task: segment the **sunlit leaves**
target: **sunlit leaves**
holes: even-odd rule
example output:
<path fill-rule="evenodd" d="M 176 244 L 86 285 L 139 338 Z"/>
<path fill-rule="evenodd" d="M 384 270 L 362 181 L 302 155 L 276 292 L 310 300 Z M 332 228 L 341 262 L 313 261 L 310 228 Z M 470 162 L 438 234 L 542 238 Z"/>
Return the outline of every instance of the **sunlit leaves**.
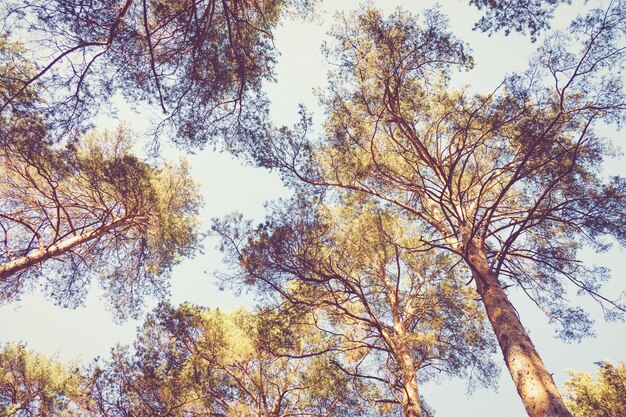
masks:
<path fill-rule="evenodd" d="M 82 379 L 79 368 L 67 366 L 54 359 L 33 352 L 21 344 L 14 344 L 10 343 L 3 346 L 0 352 L 0 414 L 4 417 L 71 417 L 80 415 L 78 407 L 83 396 L 80 387 Z"/>
<path fill-rule="evenodd" d="M 348 375 L 357 375 L 365 381 L 372 375 L 378 375 L 377 385 L 398 395 L 417 377 L 422 382 L 441 373 L 469 376 L 473 383 L 489 384 L 496 370 L 485 354 L 493 348 L 492 342 L 485 332 L 483 316 L 474 300 L 476 294 L 461 281 L 467 273 L 443 254 L 428 253 L 428 246 L 419 240 L 420 228 L 400 212 L 381 208 L 369 201 L 360 201 L 347 193 L 342 204 L 335 204 L 331 198 L 323 204 L 297 200 L 275 207 L 271 217 L 241 242 L 241 235 L 247 229 L 237 229 L 237 223 L 217 223 L 213 228 L 224 240 L 223 248 L 233 263 L 241 269 L 233 272 L 234 282 L 252 284 L 265 296 L 275 298 L 283 308 L 295 311 L 310 311 L 316 318 L 316 325 L 330 336 L 326 345 L 338 354 L 337 360 Z M 391 381 L 402 381 L 404 389 L 394 385 Z"/>
<path fill-rule="evenodd" d="M 574 21 L 568 33 L 555 34 L 540 48 L 527 73 L 509 76 L 489 94 L 474 94 L 448 87 L 446 73 L 471 62 L 462 44 L 449 34 L 436 13 L 429 15 L 422 26 L 412 17 L 399 11 L 385 20 L 377 12 L 367 11 L 345 19 L 333 32 L 339 46 L 328 55 L 339 67 L 330 79 L 330 90 L 321 98 L 328 114 L 322 139 L 309 139 L 301 122 L 293 131 L 284 130 L 275 137 L 288 144 L 268 150 L 275 153 L 270 165 L 281 168 L 287 177 L 310 184 L 306 190 L 325 188 L 394 206 L 419 223 L 424 244 L 454 252 L 467 260 L 468 237 L 477 242 L 503 285 L 519 285 L 546 313 L 550 319 L 567 327 L 575 316 L 579 332 L 566 331 L 559 334 L 575 339 L 589 331 L 589 320 L 581 320 L 581 310 L 567 308 L 568 282 L 600 301 L 611 318 L 624 309 L 623 303 L 600 296 L 599 285 L 607 276 L 603 269 L 582 265 L 576 258 L 585 243 L 604 251 L 611 237 L 623 242 L 623 229 L 618 226 L 625 210 L 622 179 L 604 180 L 598 172 L 604 158 L 614 153 L 593 127 L 623 118 L 624 96 L 620 79 L 624 61 L 622 9 L 618 1 Z"/>
<path fill-rule="evenodd" d="M 577 417 L 611 417 L 624 415 L 626 411 L 626 366 L 623 362 L 615 365 L 609 362 L 598 362 L 599 370 L 595 376 L 584 372 L 570 371 L 571 379 L 565 385 L 568 406 Z"/>
<path fill-rule="evenodd" d="M 305 342 L 317 336 L 310 323 L 307 329 L 289 321 L 286 317 L 265 311 L 253 314 L 242 309 L 229 313 L 187 305 L 176 308 L 163 304 L 145 323 L 134 346 L 135 354 L 119 348 L 105 367 L 97 364 L 94 370 L 90 394 L 95 415 L 122 416 L 129 410 L 150 414 L 155 412 L 175 416 L 203 415 L 252 416 L 261 415 L 278 416 L 344 416 L 360 414 L 359 402 L 346 377 L 341 375 L 325 356 L 312 358 L 298 357 L 300 351 L 292 347 L 286 350 L 290 356 L 281 356 L 279 352 L 285 347 L 284 332 L 290 332 Z"/>
<path fill-rule="evenodd" d="M 115 133 L 89 133 L 81 140 L 64 148 L 47 146 L 43 143 L 24 141 L 4 146 L 0 154 L 0 163 L 3 169 L 0 179 L 0 215 L 4 248 L 0 256 L 2 279 L 2 300 L 15 299 L 45 273 L 49 273 L 44 285 L 55 300 L 64 305 L 75 305 L 81 302 L 92 276 L 99 278 L 116 312 L 122 316 L 137 312 L 144 295 L 165 292 L 171 267 L 197 250 L 199 222 L 197 216 L 200 203 L 196 184 L 190 177 L 186 163 L 153 166 L 139 159 L 130 152 L 132 142 L 130 131 L 120 127 Z"/>

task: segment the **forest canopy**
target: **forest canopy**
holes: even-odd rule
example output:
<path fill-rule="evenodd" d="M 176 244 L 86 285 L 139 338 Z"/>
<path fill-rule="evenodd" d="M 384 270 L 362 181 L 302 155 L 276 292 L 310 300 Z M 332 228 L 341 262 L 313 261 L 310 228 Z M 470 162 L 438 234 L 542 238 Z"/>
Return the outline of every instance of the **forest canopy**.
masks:
<path fill-rule="evenodd" d="M 562 341 L 577 342 L 594 334 L 594 318 L 623 322 L 626 304 L 608 265 L 594 265 L 587 253 L 625 247 L 626 181 L 622 175 L 606 175 L 606 161 L 619 155 L 616 129 L 623 123 L 626 106 L 624 71 L 626 60 L 626 5 L 623 0 L 569 5 L 569 1 L 469 1 L 465 10 L 480 42 L 522 42 L 535 51 L 525 66 L 494 76 L 486 90 L 473 71 L 484 54 L 446 17 L 446 7 L 380 9 L 370 2 L 328 17 L 325 2 L 312 0 L 8 0 L 0 6 L 0 306 L 9 308 L 39 290 L 60 307 L 79 309 L 96 282 L 116 321 L 144 318 L 133 344 L 117 344 L 107 356 L 71 365 L 32 350 L 23 342 L 3 340 L 0 355 L 0 416 L 234 416 L 277 417 L 382 416 L 429 417 L 437 413 L 429 398 L 431 382 L 463 381 L 468 393 L 497 386 L 500 364 L 528 417 L 612 416 L 624 407 L 622 366 L 600 361 L 597 381 L 575 370 L 562 389 L 551 358 L 533 315 L 540 314 Z M 299 106 L 299 121 L 287 128 L 273 111 L 272 81 L 280 83 L 280 33 L 289 25 L 319 25 L 332 19 L 322 51 L 329 72 L 316 94 L 320 104 L 311 109 Z M 258 172 L 269 171 L 279 176 L 288 197 L 266 203 L 264 213 L 251 216 L 247 203 L 227 216 L 209 210 L 249 188 L 233 186 L 235 173 L 223 168 L 209 180 L 226 187 L 212 193 L 198 180 L 210 167 L 207 144 Z M 237 294 L 252 293 L 256 304 L 226 312 L 208 287 L 188 288 L 188 294 L 206 295 L 207 306 L 170 299 L 170 285 L 211 269 L 203 250 L 217 241 L 222 258 L 222 272 L 206 283 Z M 576 13 L 567 26 L 553 17 L 564 11 Z M 315 83 L 294 67 L 289 69 L 301 84 Z M 244 186 L 264 190 L 260 174 Z M 461 72 L 471 81 L 463 86 L 456 81 Z"/>

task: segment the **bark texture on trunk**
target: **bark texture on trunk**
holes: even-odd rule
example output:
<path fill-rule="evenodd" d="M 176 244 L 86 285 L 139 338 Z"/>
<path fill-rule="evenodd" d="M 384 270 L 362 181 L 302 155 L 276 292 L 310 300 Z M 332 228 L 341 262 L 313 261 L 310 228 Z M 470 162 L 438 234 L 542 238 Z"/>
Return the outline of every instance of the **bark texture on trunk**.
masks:
<path fill-rule="evenodd" d="M 416 370 L 412 359 L 408 353 L 403 352 L 398 355 L 398 366 L 399 366 L 402 378 L 402 405 L 404 417 L 423 417 L 416 376 Z"/>
<path fill-rule="evenodd" d="M 20 257 L 0 265 L 0 281 L 10 276 L 24 271 L 47 260 L 64 253 L 88 242 L 98 238 L 116 227 L 118 227 L 123 223 L 118 221 L 107 224 L 93 230 L 76 235 L 44 248 L 33 252 L 25 256 Z"/>
<path fill-rule="evenodd" d="M 486 255 L 479 247 L 472 243 L 468 247 L 468 253 L 473 269 L 473 274 L 477 290 L 482 299 L 490 322 L 502 351 L 506 365 L 515 384 L 519 395 L 530 417 L 574 417 L 567 409 L 552 377 L 547 371 L 544 364 L 526 331 L 518 318 L 516 310 L 510 302 L 498 279 L 489 266 Z"/>

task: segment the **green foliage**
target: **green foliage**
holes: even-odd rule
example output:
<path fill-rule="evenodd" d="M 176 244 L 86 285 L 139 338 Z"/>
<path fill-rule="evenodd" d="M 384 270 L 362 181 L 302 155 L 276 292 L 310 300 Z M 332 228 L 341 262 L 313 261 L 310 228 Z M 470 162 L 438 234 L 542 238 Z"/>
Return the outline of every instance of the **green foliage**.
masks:
<path fill-rule="evenodd" d="M 1 280 L 0 287 L 2 300 L 13 300 L 36 282 L 44 274 L 48 275 L 44 285 L 59 304 L 74 305 L 80 302 L 91 277 L 98 277 L 109 296 L 115 312 L 122 316 L 138 311 L 143 296 L 152 293 L 163 294 L 167 287 L 167 279 L 173 266 L 186 257 L 192 256 L 198 246 L 198 210 L 201 203 L 197 185 L 189 176 L 189 168 L 186 162 L 153 166 L 133 155 L 130 150 L 132 143 L 129 131 L 121 126 L 116 132 L 89 133 L 79 141 L 63 148 L 25 141 L 3 147 L 0 151 L 0 164 L 3 173 L 0 179 L 0 238 L 6 243 L 0 256 Z"/>
<path fill-rule="evenodd" d="M 91 402 L 90 409 L 98 415 L 122 416 L 131 411 L 140 415 L 162 415 L 177 416 L 200 415 L 248 416 L 335 416 L 370 415 L 365 411 L 359 411 L 361 406 L 348 379 L 339 375 L 326 356 L 312 359 L 275 356 L 261 341 L 276 333 L 265 319 L 268 313 L 257 315 L 241 309 L 229 314 L 184 304 L 177 308 L 162 304 L 148 319 L 140 331 L 132 355 L 128 349 L 119 348 L 114 351 L 111 361 L 103 366 L 94 364 L 90 392 Z M 299 332 L 300 337 L 306 339 L 310 335 Z"/>
<path fill-rule="evenodd" d="M 32 108 L 45 115 L 50 135 L 57 141 L 64 134 L 83 124 L 115 94 L 122 94 L 127 101 L 158 106 L 163 113 L 162 119 L 156 121 L 155 134 L 169 128 L 175 142 L 188 147 L 201 146 L 222 137 L 232 151 L 238 148 L 237 141 L 259 140 L 267 123 L 267 107 L 261 89 L 263 81 L 272 78 L 276 54 L 271 33 L 285 14 L 309 15 L 317 0 L 267 0 L 250 2 L 238 0 L 169 1 L 155 0 L 114 2 L 109 0 L 99 0 L 86 3 L 77 1 L 10 0 L 0 8 L 0 18 L 6 31 L 5 40 L 29 36 L 29 48 L 22 50 L 35 65 L 12 80 L 13 86 L 0 102 L 1 114 L 28 97 L 34 85 L 40 85 L 44 100 L 30 103 Z M 532 37 L 547 27 L 556 4 L 565 0 L 500 2 L 473 0 L 469 3 L 488 11 L 476 25 L 483 30 L 529 31 Z M 398 28 L 410 32 L 412 27 Z"/>
<path fill-rule="evenodd" d="M 2 97 L 8 97 L 16 95 L 25 79 L 34 73 L 35 67 L 25 59 L 24 54 L 26 50 L 25 46 L 21 43 L 11 41 L 6 33 L 0 36 L 0 79 L 1 81 L 0 86 Z M 33 87 L 21 93 L 12 104 L 11 110 L 16 111 L 24 111 L 23 105 L 31 104 L 39 99 Z"/>
<path fill-rule="evenodd" d="M 574 340 L 591 329 L 584 311 L 567 305 L 567 282 L 601 302 L 612 319 L 626 308 L 598 293 L 607 270 L 581 265 L 577 255 L 585 243 L 605 251 L 610 238 L 626 243 L 623 225 L 626 189 L 624 178 L 602 179 L 600 165 L 611 149 L 594 131 L 594 125 L 623 120 L 624 8 L 621 0 L 574 21 L 569 34 L 557 33 L 547 38 L 527 73 L 510 76 L 492 93 L 477 96 L 448 86 L 451 71 L 473 66 L 467 46 L 449 32 L 445 18 L 435 10 L 425 12 L 423 22 L 399 10 L 386 20 L 379 11 L 363 8 L 332 29 L 338 47 L 325 52 L 338 64 L 322 102 L 329 116 L 321 140 L 308 140 L 309 117 L 304 113 L 295 130 L 279 129 L 272 140 L 265 140 L 267 105 L 260 86 L 271 77 L 275 56 L 271 32 L 287 9 L 297 3 L 306 10 L 314 1 L 281 0 L 123 1 L 14 0 L 1 5 L 5 32 L 0 40 L 0 301 L 14 300 L 45 276 L 45 287 L 60 304 L 79 304 L 92 277 L 98 277 L 119 317 L 134 313 L 146 294 L 164 294 L 172 267 L 197 249 L 199 196 L 186 163 L 154 166 L 132 154 L 129 132 L 77 135 L 90 116 L 116 93 L 135 104 L 157 104 L 165 115 L 154 131 L 174 130 L 174 141 L 189 147 L 224 139 L 229 150 L 244 153 L 262 165 L 281 169 L 288 184 L 306 183 L 297 199 L 277 205 L 265 224 L 251 231 L 228 221 L 216 226 L 234 263 L 241 268 L 233 282 L 253 284 L 266 294 L 278 294 L 276 305 L 251 313 L 241 310 L 228 314 L 187 305 L 176 308 L 163 304 L 145 323 L 133 348 L 117 348 L 105 365 L 94 364 L 84 382 L 55 363 L 11 344 L 2 352 L 1 397 L 6 415 L 74 415 L 77 397 L 91 416 L 164 415 L 299 416 L 397 414 L 409 386 L 444 373 L 490 383 L 495 368 L 485 355 L 494 348 L 475 300 L 478 294 L 464 283 L 486 279 L 477 273 L 476 252 L 500 287 L 517 286 L 563 327 L 562 337 Z M 489 10 L 476 26 L 484 31 L 528 31 L 533 39 L 545 29 L 559 0 L 510 2 L 471 0 L 470 4 Z M 623 399 L 623 370 L 604 363 L 598 389 L 581 373 L 571 381 L 572 408 L 587 413 Z M 31 41 L 28 48 L 13 39 L 26 33 Z M 77 395 L 80 383 L 90 397 Z"/>
<path fill-rule="evenodd" d="M 15 143 L 26 138 L 30 141 L 43 141 L 46 135 L 47 130 L 44 125 L 42 116 L 34 108 L 41 100 L 38 87 L 33 85 L 20 93 L 16 99 L 0 113 L 0 146 L 11 143 Z M 16 95 L 28 78 L 34 75 L 35 66 L 24 57 L 26 50 L 23 44 L 11 41 L 5 33 L 0 38 L 0 100 Z"/>
<path fill-rule="evenodd" d="M 571 379 L 565 383 L 566 404 L 576 417 L 617 417 L 626 415 L 626 364 L 622 363 L 614 365 L 609 362 L 598 362 L 599 369 L 596 377 L 584 372 L 570 371 Z"/>
<path fill-rule="evenodd" d="M 487 355 L 495 345 L 486 332 L 484 317 L 475 301 L 476 293 L 464 284 L 469 272 L 453 264 L 448 256 L 428 252 L 416 236 L 420 230 L 400 212 L 377 207 L 369 202 L 361 204 L 346 197 L 341 205 L 333 205 L 331 199 L 311 201 L 298 197 L 274 208 L 267 221 L 252 231 L 235 219 L 214 224 L 214 229 L 223 239 L 223 248 L 235 268 L 232 278 L 235 285 L 251 284 L 266 297 L 272 297 L 280 306 L 279 311 L 296 323 L 310 315 L 317 328 L 326 333 L 324 338 L 293 345 L 292 325 L 275 327 L 280 344 L 273 349 L 292 355 L 334 352 L 333 360 L 345 374 L 378 386 L 378 390 L 363 396 L 380 404 L 398 404 L 393 398 L 399 398 L 410 383 L 436 378 L 443 374 L 469 377 L 471 386 L 477 383 L 489 385 L 497 371 Z"/>
<path fill-rule="evenodd" d="M 16 89 L 0 99 L 0 113 L 19 100 L 33 83 L 45 86 L 42 92 L 46 99 L 35 107 L 45 114 L 55 139 L 81 125 L 116 93 L 131 102 L 158 106 L 163 113 L 161 120 L 155 120 L 157 134 L 167 127 L 176 142 L 189 146 L 200 146 L 229 130 L 244 132 L 250 128 L 252 120 L 259 122 L 266 113 L 261 91 L 262 82 L 271 78 L 276 53 L 272 40 L 272 32 L 282 15 L 293 9 L 306 14 L 314 4 L 314 0 L 280 0 L 244 1 L 239 0 L 165 1 L 161 0 L 123 1 L 12 0 L 2 3 L 0 18 L 9 38 L 29 36 L 30 41 L 27 55 L 31 61 L 39 63 L 32 72 L 17 79 Z"/>
<path fill-rule="evenodd" d="M 527 30 L 533 42 L 536 40 L 538 35 L 550 27 L 549 23 L 557 6 L 561 3 L 571 3 L 571 0 L 543 0 L 541 1 L 529 0 L 507 1 L 499 0 L 470 0 L 470 4 L 474 5 L 480 10 L 486 9 L 485 15 L 476 23 L 475 28 L 490 34 L 503 29 L 507 36 L 512 30 L 524 34 Z"/>
<path fill-rule="evenodd" d="M 385 20 L 379 12 L 365 8 L 343 20 L 332 32 L 336 46 L 327 52 L 336 69 L 330 74 L 329 87 L 321 98 L 327 117 L 322 136 L 311 138 L 310 119 L 304 111 L 295 129 L 277 129 L 273 140 L 254 144 L 248 154 L 261 165 L 280 169 L 285 178 L 305 196 L 302 200 L 323 201 L 329 206 L 346 205 L 346 211 L 358 213 L 370 204 L 406 221 L 410 245 L 386 239 L 408 253 L 421 254 L 417 263 L 442 256 L 462 271 L 465 266 L 490 318 L 515 382 L 529 413 L 545 406 L 566 412 L 560 396 L 505 293 L 510 286 L 524 292 L 554 322 L 560 324 L 559 337 L 573 341 L 592 332 L 592 322 L 581 308 L 570 304 L 569 295 L 575 290 L 589 295 L 601 304 L 608 319 L 620 318 L 626 310 L 625 302 L 602 296 L 600 286 L 610 276 L 606 268 L 585 265 L 578 256 L 586 244 L 602 252 L 614 241 L 626 244 L 623 221 L 626 205 L 626 183 L 623 178 L 605 179 L 601 173 L 602 160 L 613 152 L 595 129 L 605 123 L 620 123 L 624 116 L 626 97 L 623 87 L 625 15 L 623 1 L 615 1 L 574 20 L 566 33 L 555 33 L 548 37 L 525 73 L 510 75 L 487 94 L 471 94 L 468 88 L 455 89 L 449 84 L 450 72 L 472 66 L 466 46 L 449 32 L 445 20 L 435 11 L 426 12 L 422 21 L 400 10 Z M 363 248 L 381 249 L 364 230 L 353 231 L 356 241 L 336 241 L 323 213 L 291 207 L 276 212 L 267 224 L 257 229 L 247 244 L 238 238 L 235 227 L 217 228 L 234 250 L 230 254 L 248 272 L 236 277 L 289 299 L 296 293 L 309 302 L 337 307 L 337 314 L 373 328 L 383 328 L 393 313 L 371 315 L 383 294 L 393 294 L 394 285 L 373 285 L 367 278 L 384 276 L 392 262 L 373 268 L 382 257 L 373 251 L 363 258 Z M 414 354 L 441 337 L 436 317 L 431 328 L 419 328 Z M 451 283 L 449 291 L 441 284 L 435 297 L 439 300 L 463 287 L 444 275 L 440 280 Z M 527 373 L 513 372 L 517 355 L 536 367 Z M 528 383 L 545 385 L 547 391 L 534 396 Z M 523 7 L 524 2 L 504 2 L 501 7 Z M 363 358 L 363 351 L 354 350 L 354 363 Z M 422 268 L 403 260 L 410 272 Z M 286 283 L 291 279 L 304 283 L 290 287 Z M 358 225 L 354 215 L 345 224 Z M 425 268 L 424 276 L 432 277 L 434 271 Z M 501 321 L 496 317 L 503 312 L 509 317 Z M 555 401 L 542 401 L 545 394 Z M 416 289 L 413 281 L 406 288 Z M 498 326 L 505 321 L 513 326 Z"/>
<path fill-rule="evenodd" d="M 200 203 L 197 186 L 189 177 L 189 168 L 186 162 L 153 166 L 131 154 L 132 136 L 126 128 L 120 127 L 114 132 L 89 132 L 79 138 L 65 137 L 63 146 L 51 144 L 50 127 L 55 123 L 51 114 L 41 108 L 45 103 L 41 81 L 28 83 L 36 78 L 37 68 L 27 58 L 27 48 L 3 35 L 0 39 L 0 96 L 5 100 L 0 115 L 0 237 L 4 245 L 0 257 L 0 301 L 14 300 L 33 287 L 43 275 L 48 275 L 44 283 L 49 294 L 60 304 L 73 306 L 80 303 L 93 276 L 99 278 L 118 317 L 136 313 L 146 294 L 165 294 L 170 269 L 184 257 L 192 256 L 198 246 L 197 214 Z"/>
<path fill-rule="evenodd" d="M 623 245 L 626 241 L 622 224 L 626 199 L 626 187 L 623 178 L 604 179 L 600 173 L 602 159 L 613 154 L 610 145 L 593 130 L 598 124 L 622 121 L 624 109 L 623 81 L 624 49 L 619 46 L 624 34 L 624 7 L 617 1 L 604 10 L 595 10 L 573 21 L 568 33 L 556 33 L 547 38 L 526 73 L 509 76 L 492 94 L 476 95 L 448 86 L 449 71 L 466 68 L 472 62 L 463 44 L 454 38 L 437 12 L 429 12 L 422 23 L 406 13 L 398 12 L 384 20 L 378 12 L 367 10 L 347 19 L 333 33 L 339 43 L 328 53 L 339 68 L 331 75 L 329 91 L 321 98 L 328 115 L 323 138 L 310 139 L 308 133 L 310 121 L 305 114 L 294 130 L 284 128 L 276 132 L 275 140 L 262 143 L 250 152 L 260 164 L 280 169 L 291 184 L 317 194 L 324 188 L 393 206 L 421 225 L 421 239 L 435 249 L 442 248 L 456 255 L 471 267 L 467 248 L 476 244 L 503 287 L 518 286 L 561 328 L 558 335 L 571 341 L 591 332 L 591 322 L 580 308 L 568 305 L 568 293 L 572 290 L 588 294 L 603 305 L 607 319 L 619 317 L 626 308 L 620 300 L 614 301 L 600 294 L 601 283 L 609 277 L 606 268 L 582 264 L 577 256 L 585 244 L 603 252 L 613 238 Z"/>
<path fill-rule="evenodd" d="M 82 379 L 79 367 L 71 370 L 56 360 L 34 353 L 21 344 L 14 344 L 8 343 L 0 351 L 0 416 L 5 417 L 72 417 L 81 415 L 77 407 L 82 397 L 80 386 Z"/>

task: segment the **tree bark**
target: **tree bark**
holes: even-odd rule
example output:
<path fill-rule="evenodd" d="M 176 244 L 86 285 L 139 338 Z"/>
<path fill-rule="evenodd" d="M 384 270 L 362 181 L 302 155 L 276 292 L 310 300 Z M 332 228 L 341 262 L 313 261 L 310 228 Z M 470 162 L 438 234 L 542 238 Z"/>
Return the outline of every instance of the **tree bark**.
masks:
<path fill-rule="evenodd" d="M 497 277 L 490 268 L 486 255 L 480 246 L 470 241 L 468 245 L 468 255 L 472 268 L 477 290 L 484 304 L 488 318 L 492 326 L 503 354 L 506 365 L 514 382 L 519 395 L 530 417 L 574 417 L 567 409 L 552 377 L 548 372 L 529 336 L 518 318 L 516 310 L 509 300 Z"/>
<path fill-rule="evenodd" d="M 412 359 L 408 353 L 404 352 L 400 352 L 397 357 L 398 365 L 400 369 L 402 380 L 402 405 L 404 417 L 423 417 L 416 376 L 416 370 Z"/>
<path fill-rule="evenodd" d="M 122 225 L 123 221 L 116 221 L 104 225 L 93 230 L 76 235 L 42 249 L 35 251 L 30 254 L 18 258 L 0 265 L 0 280 L 4 280 L 10 276 L 24 271 L 47 260 L 64 253 L 99 237 L 113 229 Z"/>

